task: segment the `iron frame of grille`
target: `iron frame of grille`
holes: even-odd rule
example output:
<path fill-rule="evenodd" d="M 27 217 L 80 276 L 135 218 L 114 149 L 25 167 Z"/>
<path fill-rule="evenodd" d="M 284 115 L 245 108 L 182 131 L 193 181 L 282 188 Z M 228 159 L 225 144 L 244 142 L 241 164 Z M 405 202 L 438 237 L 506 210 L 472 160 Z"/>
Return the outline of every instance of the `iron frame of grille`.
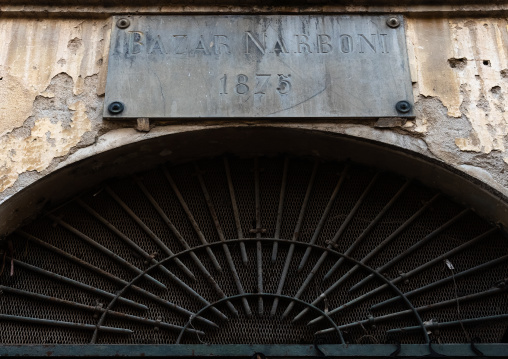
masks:
<path fill-rule="evenodd" d="M 383 281 L 403 299 L 415 315 L 427 344 L 409 344 L 401 346 L 403 356 L 413 356 L 434 353 L 435 348 L 440 353 L 447 353 L 458 356 L 477 355 L 480 351 L 491 356 L 501 356 L 508 352 L 508 346 L 504 344 L 450 344 L 435 346 L 430 342 L 426 329 L 418 313 L 413 305 L 381 271 L 375 270 L 333 249 L 312 244 L 293 240 L 273 238 L 262 238 L 256 234 L 255 238 L 230 239 L 193 247 L 189 249 L 167 257 L 146 269 L 120 290 L 110 302 L 96 326 L 94 338 L 98 335 L 105 318 L 118 299 L 139 279 L 162 264 L 169 262 L 176 262 L 179 256 L 188 255 L 194 251 L 203 250 L 216 246 L 248 242 L 246 241 L 268 244 L 282 243 L 299 246 L 305 246 L 307 250 L 314 249 L 323 253 L 328 252 L 364 269 Z M 145 345 L 141 346 L 144 355 L 159 356 L 158 351 L 159 346 L 168 350 L 163 355 L 181 356 L 185 357 L 190 355 L 207 356 L 251 356 L 252 349 L 270 356 L 301 357 L 315 356 L 322 353 L 321 348 L 325 349 L 326 355 L 357 356 L 373 356 L 394 354 L 392 345 L 363 345 L 355 351 L 349 351 L 357 345 L 318 345 L 303 345 L 287 344 L 281 345 L 253 344 L 193 345 Z M 51 347 L 56 349 L 57 355 L 71 355 L 75 356 L 88 355 L 102 356 L 115 355 L 121 355 L 123 348 L 136 348 L 135 344 L 123 345 L 97 345 L 92 342 L 83 353 L 80 349 L 81 345 L 26 345 L 20 346 L 6 345 L 0 346 L 0 352 L 9 355 L 18 355 L 11 349 L 18 348 L 25 351 L 21 355 L 40 355 L 28 351 Z M 297 297 L 290 297 L 261 291 L 260 293 L 246 293 L 227 297 L 212 303 L 199 310 L 194 316 L 229 300 L 243 299 L 249 296 L 260 297 L 267 296 L 284 298 L 288 300 L 298 301 Z M 327 317 L 326 313 L 311 304 L 301 303 Z M 81 352 L 70 352 L 64 353 L 67 349 L 72 350 L 73 347 Z M 55 351 L 48 351 L 46 355 L 55 355 Z M 185 328 L 180 331 L 180 337 L 184 334 Z M 179 354 L 181 348 L 188 351 Z M 202 353 L 196 354 L 197 346 Z M 190 318 L 185 327 L 192 323 Z M 280 352 L 279 347 L 287 351 Z M 340 337 L 340 329 L 336 329 Z"/>
<path fill-rule="evenodd" d="M 327 252 L 360 266 L 369 271 L 383 281 L 404 300 L 413 312 L 421 328 L 426 341 L 425 345 L 415 344 L 398 345 L 396 350 L 392 351 L 393 347 L 389 344 L 379 345 L 346 345 L 339 328 L 334 324 L 342 343 L 338 345 L 327 345 L 319 346 L 315 343 L 313 349 L 315 351 L 314 355 L 310 354 L 308 345 L 251 345 L 244 344 L 230 345 L 184 345 L 179 344 L 181 338 L 194 317 L 198 316 L 208 309 L 228 300 L 249 296 L 277 296 L 270 293 L 251 293 L 224 298 L 203 308 L 193 316 L 189 320 L 181 331 L 176 344 L 164 346 L 169 350 L 164 355 L 175 356 L 220 356 L 251 357 L 256 353 L 261 352 L 266 356 L 300 357 L 327 356 L 339 356 L 343 357 L 354 356 L 376 357 L 381 356 L 400 356 L 400 352 L 409 357 L 429 355 L 460 357 L 467 356 L 483 356 L 504 357 L 508 351 L 508 344 L 484 344 L 479 346 L 473 343 L 467 344 L 447 344 L 434 347 L 421 318 L 415 308 L 399 289 L 380 273 L 368 266 L 348 256 L 338 252 L 330 248 L 326 248 L 313 244 L 282 239 L 270 238 L 257 238 L 256 240 L 264 242 L 272 242 L 289 243 Z M 195 250 L 203 249 L 227 243 L 238 243 L 254 240 L 249 238 L 243 238 L 218 242 L 210 243 L 185 250 L 165 258 L 158 263 L 151 266 L 137 276 L 126 286 L 122 290 L 118 291 L 116 296 L 109 304 L 98 323 L 92 342 L 94 341 L 98 334 L 98 329 L 105 318 L 109 309 L 113 306 L 117 299 L 131 286 L 145 274 L 165 263 L 176 260 L 180 256 L 187 254 Z M 96 347 L 109 353 L 108 355 L 122 356 L 117 350 L 116 345 L 100 345 Z M 159 356 L 158 346 L 147 345 L 148 353 L 144 351 L 142 356 Z M 314 306 L 307 304 L 309 307 L 325 315 L 329 321 L 333 323 L 326 313 Z M 196 354 L 196 347 L 206 348 L 203 354 Z M 354 353 L 348 352 L 349 347 L 354 347 Z M 179 349 L 184 349 L 185 354 L 178 354 Z M 284 353 L 279 352 L 280 347 L 286 349 Z M 323 349 L 330 351 L 328 355 L 324 354 Z M 209 351 L 209 347 L 214 347 L 215 351 Z M 243 354 L 249 351 L 254 354 Z"/>
<path fill-rule="evenodd" d="M 283 239 L 269 238 L 257 238 L 256 241 L 264 242 L 283 243 L 293 244 L 327 252 L 353 263 L 370 272 L 383 281 L 398 295 L 399 295 L 415 316 L 419 326 L 421 326 L 423 335 L 427 344 L 430 344 L 430 339 L 420 316 L 412 304 L 396 286 L 379 272 L 364 264 L 344 254 L 338 252 L 330 248 L 324 248 L 318 245 L 307 243 Z M 194 251 L 230 243 L 241 243 L 253 240 L 248 238 L 228 240 L 224 242 L 214 242 L 198 246 L 188 249 L 167 257 L 155 264 L 149 267 L 137 276 L 132 279 L 125 287 L 118 291 L 115 297 L 110 302 L 97 324 L 97 327 L 92 338 L 91 344 L 94 344 L 97 338 L 99 329 L 106 317 L 108 312 L 114 305 L 119 298 L 133 285 L 146 274 L 158 267 L 168 262 L 177 260 L 178 257 L 189 254 Z M 230 299 L 251 296 L 270 296 L 274 297 L 278 296 L 271 293 L 250 293 L 231 297 L 227 297 L 206 306 L 190 318 L 181 331 L 177 343 L 178 345 L 181 338 L 186 329 L 194 318 L 206 310 Z M 311 304 L 306 303 L 306 305 L 325 315 L 332 324 L 333 322 L 326 313 Z M 342 343 L 344 343 L 340 329 L 334 324 Z M 277 297 L 285 297 L 280 295 Z"/>
<path fill-rule="evenodd" d="M 178 358 L 193 357 L 235 357 L 250 358 L 256 353 L 262 353 L 269 358 L 304 358 L 319 357 L 321 352 L 328 357 L 423 357 L 439 354 L 452 358 L 473 357 L 505 357 L 508 352 L 508 344 L 477 344 L 473 347 L 478 351 L 474 352 L 470 344 L 419 344 L 400 344 L 400 351 L 396 356 L 394 355 L 399 349 L 395 344 L 325 344 L 319 346 L 319 352 L 313 345 L 254 345 L 250 344 L 216 345 L 175 344 L 165 345 L 137 345 L 99 344 L 96 345 L 0 345 L 0 356 L 5 357 L 14 356 L 51 357 L 87 357 L 91 356 L 98 357 L 174 357 Z"/>

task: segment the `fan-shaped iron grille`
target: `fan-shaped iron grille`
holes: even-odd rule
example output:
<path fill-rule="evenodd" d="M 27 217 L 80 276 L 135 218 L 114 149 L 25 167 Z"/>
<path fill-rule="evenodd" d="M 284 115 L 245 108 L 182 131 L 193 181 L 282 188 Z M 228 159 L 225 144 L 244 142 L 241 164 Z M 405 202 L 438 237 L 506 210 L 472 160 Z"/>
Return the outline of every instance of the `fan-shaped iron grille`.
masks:
<path fill-rule="evenodd" d="M 111 181 L 48 213 L 10 236 L 4 243 L 0 303 L 0 342 L 5 344 L 156 343 L 285 344 L 313 343 L 316 335 L 329 343 L 383 343 L 392 337 L 404 343 L 424 343 L 434 338 L 443 343 L 460 343 L 478 336 L 483 342 L 500 343 L 508 323 L 508 300 L 505 289 L 507 274 L 507 242 L 500 230 L 464 207 L 417 182 L 353 164 L 320 162 L 295 158 L 246 158 L 220 158 L 172 167 L 168 165 L 128 178 Z"/>

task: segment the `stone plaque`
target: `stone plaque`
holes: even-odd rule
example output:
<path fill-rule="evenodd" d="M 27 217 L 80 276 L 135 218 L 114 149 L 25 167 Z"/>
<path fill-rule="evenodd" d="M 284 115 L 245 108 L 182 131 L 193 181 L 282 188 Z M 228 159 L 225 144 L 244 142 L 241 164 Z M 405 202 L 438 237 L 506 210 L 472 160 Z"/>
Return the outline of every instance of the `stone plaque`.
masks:
<path fill-rule="evenodd" d="M 124 119 L 137 118 L 165 119 L 176 118 L 253 118 L 266 117 L 289 118 L 351 118 L 414 117 L 412 88 L 409 70 L 403 16 L 327 15 L 286 15 L 254 16 L 240 15 L 216 16 L 140 16 L 118 17 L 114 19 L 109 57 L 104 117 Z"/>

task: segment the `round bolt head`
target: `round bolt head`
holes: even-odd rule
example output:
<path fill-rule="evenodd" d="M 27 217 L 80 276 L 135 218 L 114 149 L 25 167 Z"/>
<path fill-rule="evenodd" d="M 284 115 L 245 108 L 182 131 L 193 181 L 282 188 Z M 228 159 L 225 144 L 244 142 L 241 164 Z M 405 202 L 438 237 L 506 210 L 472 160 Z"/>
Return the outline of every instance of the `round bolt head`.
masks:
<path fill-rule="evenodd" d="M 109 104 L 108 109 L 109 112 L 114 115 L 121 113 L 124 109 L 124 107 L 123 103 L 116 101 Z"/>
<path fill-rule="evenodd" d="M 412 106 L 411 105 L 408 101 L 399 101 L 398 103 L 397 101 L 396 107 L 395 105 L 397 111 L 403 113 L 408 113 L 411 109 Z"/>
<path fill-rule="evenodd" d="M 122 18 L 117 21 L 117 27 L 121 29 L 124 29 L 130 26 L 130 21 L 126 18 Z"/>
<path fill-rule="evenodd" d="M 398 18 L 394 17 L 390 17 L 392 18 L 388 18 L 386 22 L 387 25 L 392 28 L 396 28 L 400 26 L 400 22 Z"/>

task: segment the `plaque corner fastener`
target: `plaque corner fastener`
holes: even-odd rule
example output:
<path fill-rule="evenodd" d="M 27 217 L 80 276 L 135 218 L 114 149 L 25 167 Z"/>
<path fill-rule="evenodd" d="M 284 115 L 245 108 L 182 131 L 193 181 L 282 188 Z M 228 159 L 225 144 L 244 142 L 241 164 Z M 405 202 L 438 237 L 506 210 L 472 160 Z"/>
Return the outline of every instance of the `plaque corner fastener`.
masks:
<path fill-rule="evenodd" d="M 121 29 L 125 29 L 129 27 L 130 25 L 130 20 L 126 18 L 120 18 L 116 23 L 117 27 Z"/>
<path fill-rule="evenodd" d="M 115 102 L 111 102 L 108 106 L 108 112 L 112 114 L 112 115 L 116 115 L 119 114 L 124 111 L 125 107 L 123 103 L 119 101 L 113 101 Z"/>
<path fill-rule="evenodd" d="M 391 28 L 398 28 L 400 25 L 400 20 L 396 17 L 389 17 L 386 21 L 387 26 L 389 26 Z"/>
<path fill-rule="evenodd" d="M 395 107 L 398 112 L 403 113 L 407 113 L 411 111 L 412 107 L 411 103 L 407 101 L 404 100 L 402 101 L 397 102 Z"/>

